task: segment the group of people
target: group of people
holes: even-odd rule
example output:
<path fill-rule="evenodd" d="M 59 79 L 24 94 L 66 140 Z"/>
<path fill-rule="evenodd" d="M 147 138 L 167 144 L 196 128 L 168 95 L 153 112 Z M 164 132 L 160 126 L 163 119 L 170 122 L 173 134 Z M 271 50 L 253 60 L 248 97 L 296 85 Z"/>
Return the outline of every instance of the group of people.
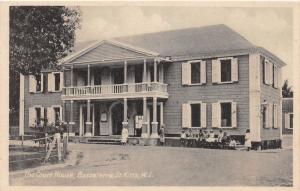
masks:
<path fill-rule="evenodd" d="M 214 130 L 206 131 L 202 131 L 204 130 L 200 129 L 195 133 L 190 129 L 188 130 L 182 130 L 181 137 L 180 136 L 181 146 L 190 147 L 194 147 L 194 146 L 198 147 L 217 148 L 222 148 L 235 149 L 237 145 L 237 141 L 233 138 L 232 137 L 227 135 L 227 133 L 221 130 L 220 129 L 218 134 L 215 134 Z M 245 139 L 245 147 L 248 151 L 251 149 L 250 130 L 248 129 L 246 130 Z"/>

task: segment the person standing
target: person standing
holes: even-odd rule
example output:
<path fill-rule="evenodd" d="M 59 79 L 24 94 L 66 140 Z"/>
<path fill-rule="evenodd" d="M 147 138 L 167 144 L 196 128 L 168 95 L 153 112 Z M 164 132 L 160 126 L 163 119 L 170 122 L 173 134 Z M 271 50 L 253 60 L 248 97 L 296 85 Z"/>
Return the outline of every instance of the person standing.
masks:
<path fill-rule="evenodd" d="M 163 146 L 165 142 L 165 136 L 164 127 L 162 124 L 160 131 L 160 142 L 161 146 Z"/>
<path fill-rule="evenodd" d="M 245 144 L 244 145 L 248 152 L 251 148 L 251 144 L 250 133 L 250 129 L 248 129 L 246 130 L 245 139 Z"/>
<path fill-rule="evenodd" d="M 122 145 L 126 145 L 128 137 L 129 132 L 128 131 L 127 127 L 123 127 L 122 130 L 122 140 L 121 141 Z"/>

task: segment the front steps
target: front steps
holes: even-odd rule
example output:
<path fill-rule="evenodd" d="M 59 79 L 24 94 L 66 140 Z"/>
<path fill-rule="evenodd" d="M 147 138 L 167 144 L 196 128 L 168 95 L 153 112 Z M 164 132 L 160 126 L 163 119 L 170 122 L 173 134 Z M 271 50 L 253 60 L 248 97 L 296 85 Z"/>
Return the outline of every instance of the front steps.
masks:
<path fill-rule="evenodd" d="M 70 141 L 77 143 L 95 144 L 106 144 L 117 145 L 121 145 L 121 136 L 119 135 L 113 135 L 109 136 L 100 136 L 84 137 L 70 137 Z"/>

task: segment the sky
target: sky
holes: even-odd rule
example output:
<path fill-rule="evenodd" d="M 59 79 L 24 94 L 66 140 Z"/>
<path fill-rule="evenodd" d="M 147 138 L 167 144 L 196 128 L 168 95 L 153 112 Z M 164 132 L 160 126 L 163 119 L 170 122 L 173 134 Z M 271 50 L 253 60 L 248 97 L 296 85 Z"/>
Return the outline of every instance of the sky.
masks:
<path fill-rule="evenodd" d="M 81 22 L 81 29 L 76 32 L 76 41 L 78 42 L 94 40 L 98 40 L 115 37 L 153 32 L 168 30 L 211 25 L 218 24 L 224 24 L 228 26 L 239 33 L 252 43 L 256 45 L 261 46 L 267 49 L 284 61 L 288 65 L 283 68 L 282 75 L 282 79 L 288 79 L 290 84 L 293 84 L 292 80 L 293 76 L 292 67 L 293 57 L 292 53 L 293 47 L 293 15 L 292 8 L 282 7 L 276 7 L 272 8 L 264 7 L 263 8 L 255 7 L 251 8 L 247 7 L 234 8 L 226 7 L 216 7 L 168 6 L 142 6 L 138 7 L 132 6 L 113 6 L 109 7 L 100 6 L 96 7 L 80 7 L 82 15 Z"/>

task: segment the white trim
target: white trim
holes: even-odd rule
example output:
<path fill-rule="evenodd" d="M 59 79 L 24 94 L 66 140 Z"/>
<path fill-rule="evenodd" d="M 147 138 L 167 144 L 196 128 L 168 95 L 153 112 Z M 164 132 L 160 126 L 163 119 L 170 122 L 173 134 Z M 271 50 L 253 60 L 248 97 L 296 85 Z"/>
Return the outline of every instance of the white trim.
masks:
<path fill-rule="evenodd" d="M 259 52 L 254 54 L 249 54 L 249 67 L 249 79 L 249 125 L 251 140 L 253 141 L 260 142 L 261 140 L 261 127 L 262 129 L 261 120 L 261 73 L 260 56 Z"/>
<path fill-rule="evenodd" d="M 24 75 L 20 74 L 20 86 L 19 103 L 19 136 L 23 136 L 24 134 L 24 116 L 25 112 L 23 111 L 25 111 L 24 96 L 24 82 L 25 78 Z"/>

